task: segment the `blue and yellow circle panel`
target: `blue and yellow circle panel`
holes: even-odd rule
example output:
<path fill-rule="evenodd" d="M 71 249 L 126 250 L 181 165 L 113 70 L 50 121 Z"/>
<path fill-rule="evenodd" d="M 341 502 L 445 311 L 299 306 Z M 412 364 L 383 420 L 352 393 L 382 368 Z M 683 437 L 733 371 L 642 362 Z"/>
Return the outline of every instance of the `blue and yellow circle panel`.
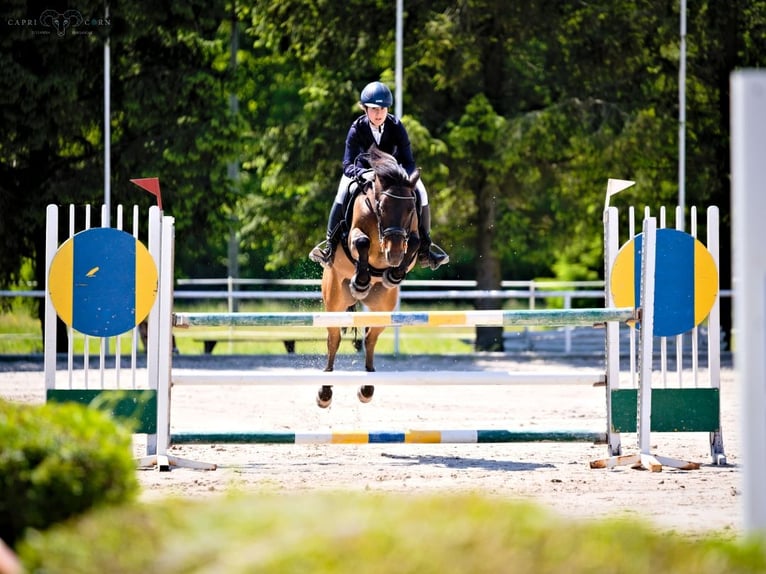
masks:
<path fill-rule="evenodd" d="M 691 235 L 675 229 L 663 228 L 657 230 L 656 242 L 655 298 L 654 333 L 658 336 L 675 336 L 691 330 L 706 318 L 715 302 L 718 291 L 718 273 L 716 264 L 710 252 L 701 242 Z M 618 253 L 612 271 L 610 287 L 616 307 L 639 307 L 641 303 L 641 275 L 643 234 L 639 234 L 625 244 Z"/>
<path fill-rule="evenodd" d="M 84 334 L 101 337 L 116 336 L 132 329 L 147 317 L 156 299 L 158 287 L 158 274 L 156 265 L 151 255 L 142 243 L 127 232 L 112 228 L 91 228 L 74 235 L 60 246 L 50 264 L 48 281 L 50 297 L 57 314 L 67 325 Z"/>

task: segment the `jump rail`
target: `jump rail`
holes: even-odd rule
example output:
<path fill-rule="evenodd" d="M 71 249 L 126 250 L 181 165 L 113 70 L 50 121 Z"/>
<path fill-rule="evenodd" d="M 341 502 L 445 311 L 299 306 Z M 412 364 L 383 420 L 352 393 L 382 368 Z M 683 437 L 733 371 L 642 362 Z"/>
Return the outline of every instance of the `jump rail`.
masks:
<path fill-rule="evenodd" d="M 172 385 L 247 385 L 276 386 L 308 385 L 359 386 L 369 385 L 424 386 L 519 385 L 541 385 L 584 384 L 597 386 L 606 384 L 606 376 L 603 370 L 588 372 L 578 371 L 542 373 L 536 372 L 492 371 L 397 371 L 393 377 L 392 373 L 380 372 L 303 372 L 295 370 L 280 373 L 251 371 L 200 371 L 195 369 L 187 374 L 177 371 L 173 373 Z"/>
<path fill-rule="evenodd" d="M 173 315 L 173 327 L 182 327 L 249 326 L 309 326 L 316 327 L 411 326 L 419 325 L 453 327 L 458 326 L 595 326 L 614 321 L 630 323 L 638 320 L 638 311 L 631 308 L 588 308 L 584 309 L 505 310 L 405 312 L 313 312 L 255 313 L 177 313 Z"/>
<path fill-rule="evenodd" d="M 606 433 L 583 430 L 541 431 L 527 431 L 506 429 L 469 430 L 456 430 L 357 431 L 315 432 L 299 432 L 281 431 L 209 433 L 181 432 L 172 434 L 172 441 L 175 445 L 220 443 L 233 444 L 373 444 L 377 443 L 442 444 L 509 443 L 542 442 L 583 442 L 606 443 Z"/>

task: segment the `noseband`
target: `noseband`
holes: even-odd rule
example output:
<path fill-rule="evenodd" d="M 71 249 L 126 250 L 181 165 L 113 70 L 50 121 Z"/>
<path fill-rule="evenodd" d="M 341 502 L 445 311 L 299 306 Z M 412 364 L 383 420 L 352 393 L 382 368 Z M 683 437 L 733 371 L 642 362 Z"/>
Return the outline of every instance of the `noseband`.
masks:
<path fill-rule="evenodd" d="M 410 235 L 409 225 L 411 223 L 412 214 L 410 217 L 410 221 L 407 228 L 398 226 L 382 227 L 381 207 L 381 202 L 378 198 L 374 210 L 377 216 L 378 223 L 379 239 L 381 245 L 386 238 L 394 236 L 401 237 L 406 243 Z M 393 199 L 415 201 L 414 193 L 411 195 L 400 195 L 388 190 L 384 190 L 379 193 Z"/>

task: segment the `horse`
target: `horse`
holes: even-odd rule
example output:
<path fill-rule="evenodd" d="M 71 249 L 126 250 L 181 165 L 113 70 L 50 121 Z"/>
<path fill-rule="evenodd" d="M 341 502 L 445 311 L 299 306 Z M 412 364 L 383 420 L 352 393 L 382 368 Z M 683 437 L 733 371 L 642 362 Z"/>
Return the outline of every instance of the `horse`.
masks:
<path fill-rule="evenodd" d="M 369 153 L 369 161 L 375 177 L 363 186 L 362 190 L 352 196 L 350 229 L 336 250 L 332 264 L 324 267 L 321 288 L 325 311 L 336 312 L 351 309 L 361 300 L 371 311 L 392 311 L 397 304 L 400 284 L 416 262 L 420 240 L 418 233 L 418 199 L 416 187 L 421 171 L 415 170 L 410 176 L 391 155 L 374 148 Z M 366 372 L 374 372 L 374 352 L 377 341 L 384 328 L 367 326 L 364 333 L 365 366 Z M 335 359 L 341 340 L 341 328 L 328 326 L 326 372 L 333 372 Z M 317 396 L 317 404 L 324 409 L 332 402 L 332 385 L 321 386 Z M 357 396 L 363 404 L 372 400 L 374 386 L 364 385 L 358 389 Z"/>

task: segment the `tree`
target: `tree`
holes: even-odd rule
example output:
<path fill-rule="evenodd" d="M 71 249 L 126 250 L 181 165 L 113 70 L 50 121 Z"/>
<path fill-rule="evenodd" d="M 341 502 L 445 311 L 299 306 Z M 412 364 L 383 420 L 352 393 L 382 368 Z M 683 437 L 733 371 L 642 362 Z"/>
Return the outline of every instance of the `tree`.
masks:
<path fill-rule="evenodd" d="M 0 282 L 14 282 L 25 256 L 34 259 L 37 284 L 44 285 L 44 218 L 46 204 L 99 204 L 103 197 L 103 73 L 104 43 L 108 35 L 112 52 L 111 105 L 113 203 L 149 205 L 150 199 L 139 194 L 128 179 L 150 175 L 160 176 L 167 212 L 177 214 L 177 235 L 183 243 L 178 259 L 185 266 L 197 265 L 210 255 L 210 235 L 198 233 L 201 228 L 214 236 L 227 225 L 226 206 L 233 204 L 222 163 L 237 150 L 236 124 L 226 105 L 225 74 L 212 67 L 226 47 L 218 37 L 224 5 L 189 1 L 182 6 L 161 6 L 150 3 L 120 7 L 119 11 L 103 21 L 103 3 L 83 3 L 76 12 L 84 22 L 73 20 L 63 34 L 55 34 L 50 26 L 15 27 L 1 37 L 0 61 L 5 71 L 0 86 L 5 105 L 0 108 L 0 237 L 6 248 L 0 252 Z M 50 5 L 28 15 L 20 2 L 13 10 L 22 18 L 36 19 Z M 207 269 L 221 268 L 219 261 Z M 101 225 L 96 211 L 94 225 Z"/>
<path fill-rule="evenodd" d="M 102 196 L 103 41 L 108 33 L 112 52 L 112 185 L 114 202 L 148 204 L 152 201 L 126 182 L 133 177 L 160 176 L 166 210 L 176 217 L 178 244 L 176 264 L 178 275 L 220 275 L 225 268 L 229 227 L 240 224 L 242 262 L 248 275 L 318 276 L 320 268 L 307 262 L 306 253 L 323 236 L 327 212 L 337 185 L 346 129 L 359 112 L 355 105 L 360 89 L 373 78 L 394 83 L 394 6 L 385 0 L 337 2 L 314 0 L 256 1 L 253 5 L 195 0 L 178 5 L 142 2 L 114 9 L 109 21 L 76 34 L 43 36 L 6 18 L 0 42 L 1 79 L 0 140 L 0 281 L 15 281 L 26 257 L 36 259 L 38 281 L 42 282 L 42 223 L 45 203 L 98 203 Z M 502 279 L 526 277 L 592 278 L 601 274 L 601 206 L 607 177 L 634 179 L 638 184 L 617 198 L 622 204 L 673 205 L 677 196 L 678 5 L 660 0 L 632 0 L 618 4 L 526 2 L 510 4 L 499 0 L 406 0 L 404 117 L 431 198 L 435 239 L 451 253 L 452 263 L 435 276 L 478 278 L 481 288 L 496 288 Z M 766 45 L 766 2 L 700 2 L 689 8 L 687 204 L 717 203 L 723 209 L 722 280 L 728 278 L 728 73 L 737 66 L 762 66 Z M 32 17 L 55 5 L 15 2 L 8 13 Z M 104 5 L 87 1 L 77 7 L 84 15 L 102 15 Z M 500 348 L 500 332 L 481 337 L 480 348 Z M 237 68 L 230 66 L 229 41 L 238 28 Z M 240 103 L 239 113 L 231 113 L 228 98 L 233 92 Z M 241 162 L 239 178 L 232 178 L 229 166 Z M 414 276 L 434 276 L 418 269 Z"/>

